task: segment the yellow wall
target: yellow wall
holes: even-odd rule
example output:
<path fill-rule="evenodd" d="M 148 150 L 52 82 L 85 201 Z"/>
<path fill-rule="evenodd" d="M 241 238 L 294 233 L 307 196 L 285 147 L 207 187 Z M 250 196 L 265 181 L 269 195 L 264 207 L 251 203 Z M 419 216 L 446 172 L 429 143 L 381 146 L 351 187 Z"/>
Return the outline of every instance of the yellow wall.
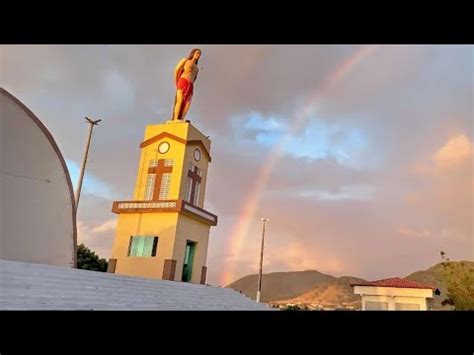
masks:
<path fill-rule="evenodd" d="M 112 252 L 112 258 L 117 258 L 116 273 L 152 278 L 162 278 L 164 259 L 173 259 L 177 261 L 175 276 L 175 281 L 181 281 L 185 250 L 187 239 L 197 243 L 194 256 L 191 282 L 199 283 L 201 279 L 202 266 L 206 265 L 208 242 L 210 227 L 206 224 L 184 215 L 173 213 L 145 213 L 121 214 L 117 224 L 116 235 Z M 156 257 L 127 257 L 130 236 L 159 236 Z"/>
<path fill-rule="evenodd" d="M 192 162 L 202 170 L 202 172 L 199 198 L 197 204 L 198 207 L 203 208 L 204 206 L 205 194 L 207 183 L 207 178 L 209 163 L 208 159 L 204 152 L 202 147 L 198 146 L 188 146 L 186 150 L 185 161 L 186 172 L 187 168 L 189 162 Z M 211 142 L 210 140 L 194 127 L 190 125 L 188 135 L 188 140 L 201 140 L 206 148 L 208 152 L 210 152 Z M 194 151 L 197 148 L 201 150 L 201 160 L 198 162 L 195 161 L 193 157 Z M 183 192 L 180 198 L 184 198 L 184 189 L 182 189 Z"/>
<path fill-rule="evenodd" d="M 173 259 L 173 251 L 175 239 L 178 216 L 178 212 L 172 212 L 168 213 L 128 213 L 120 214 L 116 229 L 116 236 L 114 242 L 112 253 L 112 258 L 117 259 L 115 273 L 139 276 L 149 278 L 161 278 L 163 273 L 164 259 Z M 130 236 L 159 236 L 156 257 L 131 257 L 127 256 L 129 244 Z"/>
<path fill-rule="evenodd" d="M 191 282 L 199 283 L 201 278 L 202 266 L 206 265 L 208 242 L 210 227 L 206 224 L 193 219 L 184 215 L 180 215 L 178 220 L 176 238 L 173 253 L 173 259 L 177 260 L 176 273 L 176 279 L 181 280 L 184 258 L 184 254 L 187 240 L 189 240 L 197 243 L 193 263 Z"/>
<path fill-rule="evenodd" d="M 207 179 L 207 174 L 208 162 L 203 152 L 201 147 L 193 146 L 188 146 L 186 149 L 184 161 L 184 171 L 187 176 L 189 162 L 191 162 L 195 165 L 202 170 L 199 198 L 197 204 L 198 207 L 203 208 L 204 204 L 205 196 L 205 190 Z M 187 178 L 183 178 L 181 182 L 181 190 L 180 199 L 184 199 Z M 193 157 L 194 151 L 198 147 L 201 151 L 202 156 L 199 162 L 195 161 Z"/>
<path fill-rule="evenodd" d="M 141 153 L 134 193 L 134 200 L 143 200 L 144 196 L 148 172 L 149 161 L 155 159 L 174 159 L 174 163 L 169 196 L 169 200 L 179 199 L 183 199 L 186 185 L 186 178 L 188 170 L 188 163 L 192 162 L 202 170 L 202 176 L 199 200 L 197 206 L 202 208 L 204 206 L 205 192 L 207 177 L 207 171 L 209 162 L 201 147 L 197 146 L 188 146 L 180 142 L 174 140 L 168 137 L 165 137 L 160 140 L 141 149 Z M 186 140 L 202 140 L 205 146 L 210 150 L 210 140 L 207 138 L 194 127 L 186 122 L 171 122 L 157 125 L 148 125 L 146 129 L 144 140 L 149 139 L 163 132 L 167 132 Z M 157 151 L 160 143 L 166 141 L 171 145 L 168 153 L 162 154 Z M 193 157 L 193 153 L 196 148 L 201 149 L 202 157 L 200 161 L 196 162 Z"/>
<path fill-rule="evenodd" d="M 178 199 L 181 182 L 180 178 L 183 173 L 183 158 L 185 153 L 186 145 L 166 137 L 147 146 L 142 149 L 135 188 L 134 200 L 143 200 L 144 196 L 150 160 L 157 159 L 174 159 L 174 164 L 172 174 L 172 178 L 169 195 L 169 200 Z M 181 138 L 186 139 L 187 133 L 187 124 L 177 123 L 168 123 L 170 124 L 152 125 L 147 126 L 146 129 L 144 140 L 151 138 L 165 131 L 173 134 Z M 158 153 L 158 147 L 160 143 L 165 141 L 170 144 L 170 148 L 168 152 L 164 154 Z"/>

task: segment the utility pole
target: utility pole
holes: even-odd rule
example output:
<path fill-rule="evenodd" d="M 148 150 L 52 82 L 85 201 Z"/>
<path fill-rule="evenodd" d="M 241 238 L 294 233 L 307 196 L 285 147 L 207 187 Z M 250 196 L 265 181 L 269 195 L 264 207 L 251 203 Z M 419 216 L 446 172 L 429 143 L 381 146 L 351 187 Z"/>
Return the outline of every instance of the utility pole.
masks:
<path fill-rule="evenodd" d="M 264 246 L 265 226 L 266 222 L 270 220 L 267 218 L 261 218 L 261 219 L 263 223 L 262 235 L 261 244 L 260 263 L 259 273 L 258 284 L 257 296 L 256 299 L 257 303 L 260 303 L 261 294 L 262 286 L 262 279 L 263 259 Z"/>
<path fill-rule="evenodd" d="M 77 213 L 80 196 L 81 192 L 83 179 L 89 150 L 90 146 L 93 128 L 96 124 L 97 126 L 100 121 L 101 123 L 101 119 L 99 119 L 95 121 L 85 116 L 85 120 L 90 124 L 88 137 L 87 139 L 85 151 L 79 176 L 79 179 L 76 191 L 75 197 L 76 213 Z"/>

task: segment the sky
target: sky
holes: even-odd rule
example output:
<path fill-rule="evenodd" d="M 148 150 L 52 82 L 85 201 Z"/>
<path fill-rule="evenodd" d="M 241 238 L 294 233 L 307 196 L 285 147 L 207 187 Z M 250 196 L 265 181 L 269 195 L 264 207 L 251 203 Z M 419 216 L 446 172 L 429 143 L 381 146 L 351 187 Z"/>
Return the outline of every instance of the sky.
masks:
<path fill-rule="evenodd" d="M 208 257 L 208 282 L 215 285 L 225 285 L 245 275 L 258 272 L 262 217 L 267 217 L 264 272 L 316 270 L 338 276 L 350 275 L 370 279 L 404 276 L 439 262 L 441 249 L 452 259 L 474 260 L 474 151 L 473 104 L 474 62 L 472 46 L 434 46 L 282 45 L 214 46 L 197 44 L 186 46 L 129 46 L 107 45 L 79 46 L 0 46 L 0 85 L 18 98 L 36 114 L 52 133 L 66 159 L 75 186 L 88 128 L 83 117 L 102 118 L 101 125 L 95 129 L 78 213 L 78 238 L 102 257 L 110 258 L 117 216 L 111 212 L 112 201 L 132 199 L 142 139 L 146 125 L 160 123 L 170 119 L 174 98 L 173 70 L 178 61 L 194 47 L 201 48 L 200 70 L 188 119 L 212 140 L 211 155 L 205 208 L 219 216 L 219 225 L 211 228 Z"/>

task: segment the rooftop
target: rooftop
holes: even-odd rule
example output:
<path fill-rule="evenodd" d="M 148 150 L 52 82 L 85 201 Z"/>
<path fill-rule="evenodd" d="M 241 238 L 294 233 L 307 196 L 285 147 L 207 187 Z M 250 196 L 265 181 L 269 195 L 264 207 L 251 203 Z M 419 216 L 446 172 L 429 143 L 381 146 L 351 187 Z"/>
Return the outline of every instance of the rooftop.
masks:
<path fill-rule="evenodd" d="M 364 281 L 356 283 L 351 284 L 351 286 L 367 286 L 384 287 L 405 288 L 426 289 L 430 289 L 435 290 L 436 288 L 430 285 L 425 284 L 418 282 L 409 280 L 403 278 L 395 277 L 391 278 L 373 281 Z"/>
<path fill-rule="evenodd" d="M 84 270 L 40 264 L 11 261 L 0 259 L 0 310 L 272 310 L 267 305 L 258 303 L 232 289 L 181 282 L 147 279 L 120 275 L 109 273 Z"/>

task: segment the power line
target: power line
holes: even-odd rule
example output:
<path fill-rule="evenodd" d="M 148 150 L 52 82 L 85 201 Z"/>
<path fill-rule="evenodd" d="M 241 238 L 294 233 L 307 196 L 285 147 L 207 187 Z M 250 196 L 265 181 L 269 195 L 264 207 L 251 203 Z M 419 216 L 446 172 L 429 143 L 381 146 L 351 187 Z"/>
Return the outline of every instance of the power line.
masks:
<path fill-rule="evenodd" d="M 51 182 L 51 180 L 42 178 L 35 177 L 29 176 L 20 175 L 14 174 L 1 170 L 0 169 L 0 174 L 16 178 L 23 178 L 32 180 L 43 181 L 49 183 Z"/>

